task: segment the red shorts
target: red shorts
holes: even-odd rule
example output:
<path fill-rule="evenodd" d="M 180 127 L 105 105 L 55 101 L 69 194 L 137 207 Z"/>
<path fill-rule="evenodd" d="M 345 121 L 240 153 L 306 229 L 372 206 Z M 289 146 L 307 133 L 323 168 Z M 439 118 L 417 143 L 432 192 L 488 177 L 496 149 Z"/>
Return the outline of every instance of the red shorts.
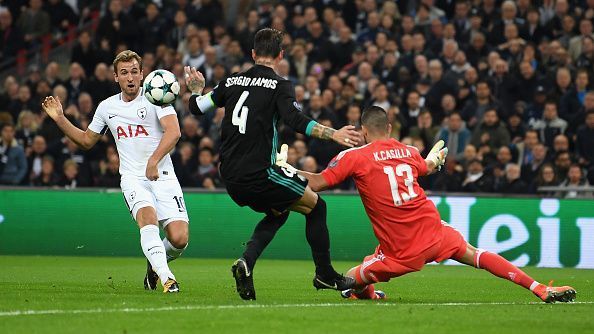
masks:
<path fill-rule="evenodd" d="M 401 276 L 408 273 L 421 270 L 425 263 L 434 262 L 440 262 L 452 258 L 456 259 L 461 257 L 467 249 L 467 243 L 459 232 L 448 224 L 442 221 L 441 236 L 433 239 L 432 245 L 428 247 L 426 251 L 413 258 L 405 259 L 400 259 L 384 254 L 381 249 L 381 245 L 377 246 L 375 253 L 366 257 L 363 262 L 357 269 L 355 274 L 358 283 L 362 283 L 369 284 L 377 282 L 386 282 L 395 277 Z M 426 238 L 420 238 L 420 240 L 429 240 Z"/>

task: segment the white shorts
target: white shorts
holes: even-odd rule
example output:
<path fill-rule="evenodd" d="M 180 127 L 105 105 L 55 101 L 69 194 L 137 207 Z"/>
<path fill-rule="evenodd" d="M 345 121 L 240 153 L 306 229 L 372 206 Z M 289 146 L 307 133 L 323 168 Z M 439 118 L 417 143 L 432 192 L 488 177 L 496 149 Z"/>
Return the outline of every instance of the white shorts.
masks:
<path fill-rule="evenodd" d="M 172 179 L 152 181 L 139 179 L 134 177 L 125 177 L 123 176 L 120 183 L 125 202 L 132 216 L 136 219 L 138 210 L 145 207 L 151 207 L 155 208 L 159 223 L 164 229 L 171 221 L 182 221 L 189 222 L 181 187 L 177 179 Z"/>

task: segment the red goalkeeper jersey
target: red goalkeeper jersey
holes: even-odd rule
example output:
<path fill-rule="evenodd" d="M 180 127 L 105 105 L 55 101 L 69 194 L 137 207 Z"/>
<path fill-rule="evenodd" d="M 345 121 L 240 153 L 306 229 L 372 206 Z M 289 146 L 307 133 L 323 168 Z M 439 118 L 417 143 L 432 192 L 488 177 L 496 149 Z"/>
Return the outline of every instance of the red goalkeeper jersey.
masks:
<path fill-rule="evenodd" d="M 439 213 L 433 203 L 427 199 L 423 189 L 418 185 L 417 178 L 427 174 L 427 165 L 415 147 L 405 145 L 394 139 L 375 141 L 362 147 L 349 149 L 341 152 L 332 160 L 322 174 L 328 185 L 333 186 L 338 184 L 349 177 L 353 177 L 381 248 L 384 254 L 401 259 L 411 258 L 433 246 L 441 230 L 441 221 Z"/>

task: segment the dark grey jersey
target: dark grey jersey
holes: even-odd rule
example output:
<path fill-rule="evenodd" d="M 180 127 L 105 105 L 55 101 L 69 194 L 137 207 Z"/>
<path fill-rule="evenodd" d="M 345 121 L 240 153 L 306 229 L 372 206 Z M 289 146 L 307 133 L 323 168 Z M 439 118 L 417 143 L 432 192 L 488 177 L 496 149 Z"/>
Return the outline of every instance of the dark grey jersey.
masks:
<path fill-rule="evenodd" d="M 316 122 L 302 113 L 299 105 L 295 99 L 294 88 L 291 82 L 277 75 L 272 68 L 261 65 L 256 65 L 247 71 L 231 75 L 220 82 L 209 95 L 199 98 L 190 98 L 190 111 L 195 114 L 203 114 L 209 106 L 225 107 L 225 114 L 222 125 L 221 164 L 220 169 L 221 175 L 226 182 L 238 184 L 250 184 L 269 176 L 270 168 L 275 162 L 278 145 L 277 123 L 280 119 L 288 126 L 301 133 L 309 135 Z"/>

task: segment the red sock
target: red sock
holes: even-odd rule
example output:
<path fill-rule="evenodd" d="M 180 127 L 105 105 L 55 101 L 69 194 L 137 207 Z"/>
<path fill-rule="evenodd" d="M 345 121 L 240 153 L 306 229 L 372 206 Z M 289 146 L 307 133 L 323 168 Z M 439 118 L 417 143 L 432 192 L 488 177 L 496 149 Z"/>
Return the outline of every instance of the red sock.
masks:
<path fill-rule="evenodd" d="M 374 299 L 376 298 L 374 286 L 373 284 L 368 284 L 363 290 L 357 291 L 353 291 L 354 295 L 359 299 Z"/>
<path fill-rule="evenodd" d="M 478 249 L 474 258 L 474 264 L 476 268 L 487 270 L 494 275 L 511 281 L 527 289 L 533 290 L 539 283 L 537 282 L 521 270 L 505 259 L 497 254 L 496 254 Z"/>

